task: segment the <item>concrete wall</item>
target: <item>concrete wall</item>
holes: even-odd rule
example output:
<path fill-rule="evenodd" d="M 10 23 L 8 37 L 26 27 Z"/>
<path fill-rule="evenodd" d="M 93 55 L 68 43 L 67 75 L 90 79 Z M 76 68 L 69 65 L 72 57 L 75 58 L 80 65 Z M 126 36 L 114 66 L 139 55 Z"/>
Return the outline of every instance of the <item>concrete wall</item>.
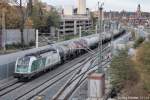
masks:
<path fill-rule="evenodd" d="M 7 29 L 6 32 L 5 37 L 6 39 L 5 40 L 6 44 L 21 43 L 21 33 L 19 29 Z M 35 30 L 33 29 L 24 29 L 24 33 L 22 34 L 24 34 L 24 38 L 25 44 L 29 44 L 31 41 L 35 41 Z M 0 43 L 1 44 L 3 44 L 4 40 L 3 42 L 1 40 L 0 42 L 1 42 L 3 43 Z"/>

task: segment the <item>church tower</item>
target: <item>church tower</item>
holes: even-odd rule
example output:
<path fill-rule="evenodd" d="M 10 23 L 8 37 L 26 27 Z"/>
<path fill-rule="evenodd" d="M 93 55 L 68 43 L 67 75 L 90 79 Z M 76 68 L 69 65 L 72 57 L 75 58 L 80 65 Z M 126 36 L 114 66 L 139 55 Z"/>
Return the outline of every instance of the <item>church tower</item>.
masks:
<path fill-rule="evenodd" d="M 140 3 L 137 8 L 137 13 L 136 11 L 137 15 L 136 17 L 139 18 L 141 18 L 141 8 Z"/>

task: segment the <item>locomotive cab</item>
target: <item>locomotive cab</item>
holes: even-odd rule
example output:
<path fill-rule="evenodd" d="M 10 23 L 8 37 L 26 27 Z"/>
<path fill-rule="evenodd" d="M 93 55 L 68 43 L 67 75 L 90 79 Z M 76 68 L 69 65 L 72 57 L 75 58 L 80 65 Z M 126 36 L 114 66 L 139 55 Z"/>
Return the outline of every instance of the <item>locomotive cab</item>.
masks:
<path fill-rule="evenodd" d="M 37 75 L 41 72 L 45 72 L 46 70 L 51 69 L 57 65 L 61 63 L 61 61 L 60 57 L 59 52 L 58 50 L 48 49 L 47 50 L 39 51 L 38 52 L 29 54 L 24 56 L 25 57 L 19 58 L 18 58 L 16 62 L 15 69 L 14 77 L 21 79 L 29 79 L 36 75 Z"/>
<path fill-rule="evenodd" d="M 18 58 L 16 62 L 15 69 L 15 75 L 14 75 L 16 78 L 25 77 L 25 75 L 30 73 L 31 66 L 33 61 L 37 59 L 36 58 L 32 56 L 28 56 L 30 57 L 26 57 Z"/>

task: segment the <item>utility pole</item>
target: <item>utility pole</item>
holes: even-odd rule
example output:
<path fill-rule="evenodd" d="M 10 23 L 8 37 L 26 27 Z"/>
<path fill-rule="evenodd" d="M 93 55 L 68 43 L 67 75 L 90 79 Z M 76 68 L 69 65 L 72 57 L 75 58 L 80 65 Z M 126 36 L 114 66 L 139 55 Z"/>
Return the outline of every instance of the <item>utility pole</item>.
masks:
<path fill-rule="evenodd" d="M 99 28 L 99 37 L 98 50 L 99 54 L 98 63 L 98 71 L 99 73 L 103 73 L 102 62 L 102 48 L 103 50 L 102 45 L 102 13 L 103 7 L 101 7 L 105 4 L 103 2 L 100 7 L 99 1 L 98 3 L 98 10 L 99 14 L 98 18 L 98 22 L 99 26 L 98 24 Z"/>
<path fill-rule="evenodd" d="M 37 29 L 36 31 L 36 48 L 40 47 L 39 46 L 39 33 Z"/>
<path fill-rule="evenodd" d="M 110 10 L 109 19 L 110 28 L 111 38 L 111 43 L 110 41 L 111 48 L 111 52 L 113 55 L 113 40 L 114 36 L 113 32 L 113 28 L 112 24 L 113 26 L 112 19 L 112 14 Z"/>
<path fill-rule="evenodd" d="M 79 30 L 79 36 L 81 39 L 82 35 L 82 27 L 80 25 Z"/>
<path fill-rule="evenodd" d="M 5 9 L 3 9 L 2 12 L 2 44 L 4 52 L 6 51 L 6 29 L 5 16 Z"/>
<path fill-rule="evenodd" d="M 97 25 L 95 27 L 95 34 L 98 34 Z"/>
<path fill-rule="evenodd" d="M 63 25 L 63 31 L 64 39 L 66 39 L 66 28 L 65 23 L 66 25 L 65 20 L 64 18 Z"/>
<path fill-rule="evenodd" d="M 60 41 L 60 32 L 59 28 L 57 32 L 58 42 Z"/>

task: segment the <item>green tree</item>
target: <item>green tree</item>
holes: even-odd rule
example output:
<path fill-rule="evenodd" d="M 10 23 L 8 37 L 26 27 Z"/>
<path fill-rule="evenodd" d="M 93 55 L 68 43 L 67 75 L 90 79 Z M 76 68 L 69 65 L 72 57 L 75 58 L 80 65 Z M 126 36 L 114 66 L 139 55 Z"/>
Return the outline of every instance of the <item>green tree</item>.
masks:
<path fill-rule="evenodd" d="M 121 50 L 123 51 L 119 51 L 119 54 L 113 58 L 110 69 L 109 70 L 111 79 L 111 83 L 115 89 L 119 90 L 119 91 L 124 88 L 124 86 L 128 84 L 128 82 L 134 82 L 138 79 L 136 79 L 137 75 L 136 77 L 136 72 L 133 66 L 134 66 L 134 65 L 128 56 L 127 51 L 125 50 Z"/>
<path fill-rule="evenodd" d="M 39 29 L 39 28 L 44 26 L 45 27 L 49 27 L 53 26 L 54 27 L 58 27 L 59 26 L 60 18 L 60 17 L 57 11 L 55 11 L 57 10 L 53 8 L 50 12 L 49 12 L 45 10 L 41 8 L 43 8 L 43 4 L 40 2 L 38 3 L 37 4 L 33 6 L 32 11 L 31 19 L 32 19 L 34 27 L 35 28 Z"/>
<path fill-rule="evenodd" d="M 52 26 L 55 27 L 59 27 L 61 17 L 60 19 L 60 16 L 56 10 L 57 9 L 52 9 L 51 12 L 48 13 L 47 25 L 50 27 Z"/>
<path fill-rule="evenodd" d="M 37 4 L 33 6 L 32 11 L 31 18 L 33 22 L 33 27 L 37 29 L 41 27 L 41 26 L 45 26 L 46 25 L 47 17 L 42 9 L 42 3 L 38 2 L 40 3 L 37 3 Z"/>
<path fill-rule="evenodd" d="M 93 24 L 94 25 L 98 24 L 97 23 L 97 19 L 94 15 L 94 13 L 90 13 Z"/>
<path fill-rule="evenodd" d="M 138 51 L 136 55 L 137 64 L 142 80 L 143 84 L 144 82 L 144 87 L 148 93 L 149 91 L 150 93 L 150 75 L 149 77 L 150 73 L 150 42 L 145 42 L 147 43 L 143 43 L 139 49 L 138 47 Z"/>
<path fill-rule="evenodd" d="M 135 48 L 139 47 L 141 43 L 143 43 L 145 39 L 142 37 L 138 38 L 136 41 L 135 39 L 134 48 Z"/>

